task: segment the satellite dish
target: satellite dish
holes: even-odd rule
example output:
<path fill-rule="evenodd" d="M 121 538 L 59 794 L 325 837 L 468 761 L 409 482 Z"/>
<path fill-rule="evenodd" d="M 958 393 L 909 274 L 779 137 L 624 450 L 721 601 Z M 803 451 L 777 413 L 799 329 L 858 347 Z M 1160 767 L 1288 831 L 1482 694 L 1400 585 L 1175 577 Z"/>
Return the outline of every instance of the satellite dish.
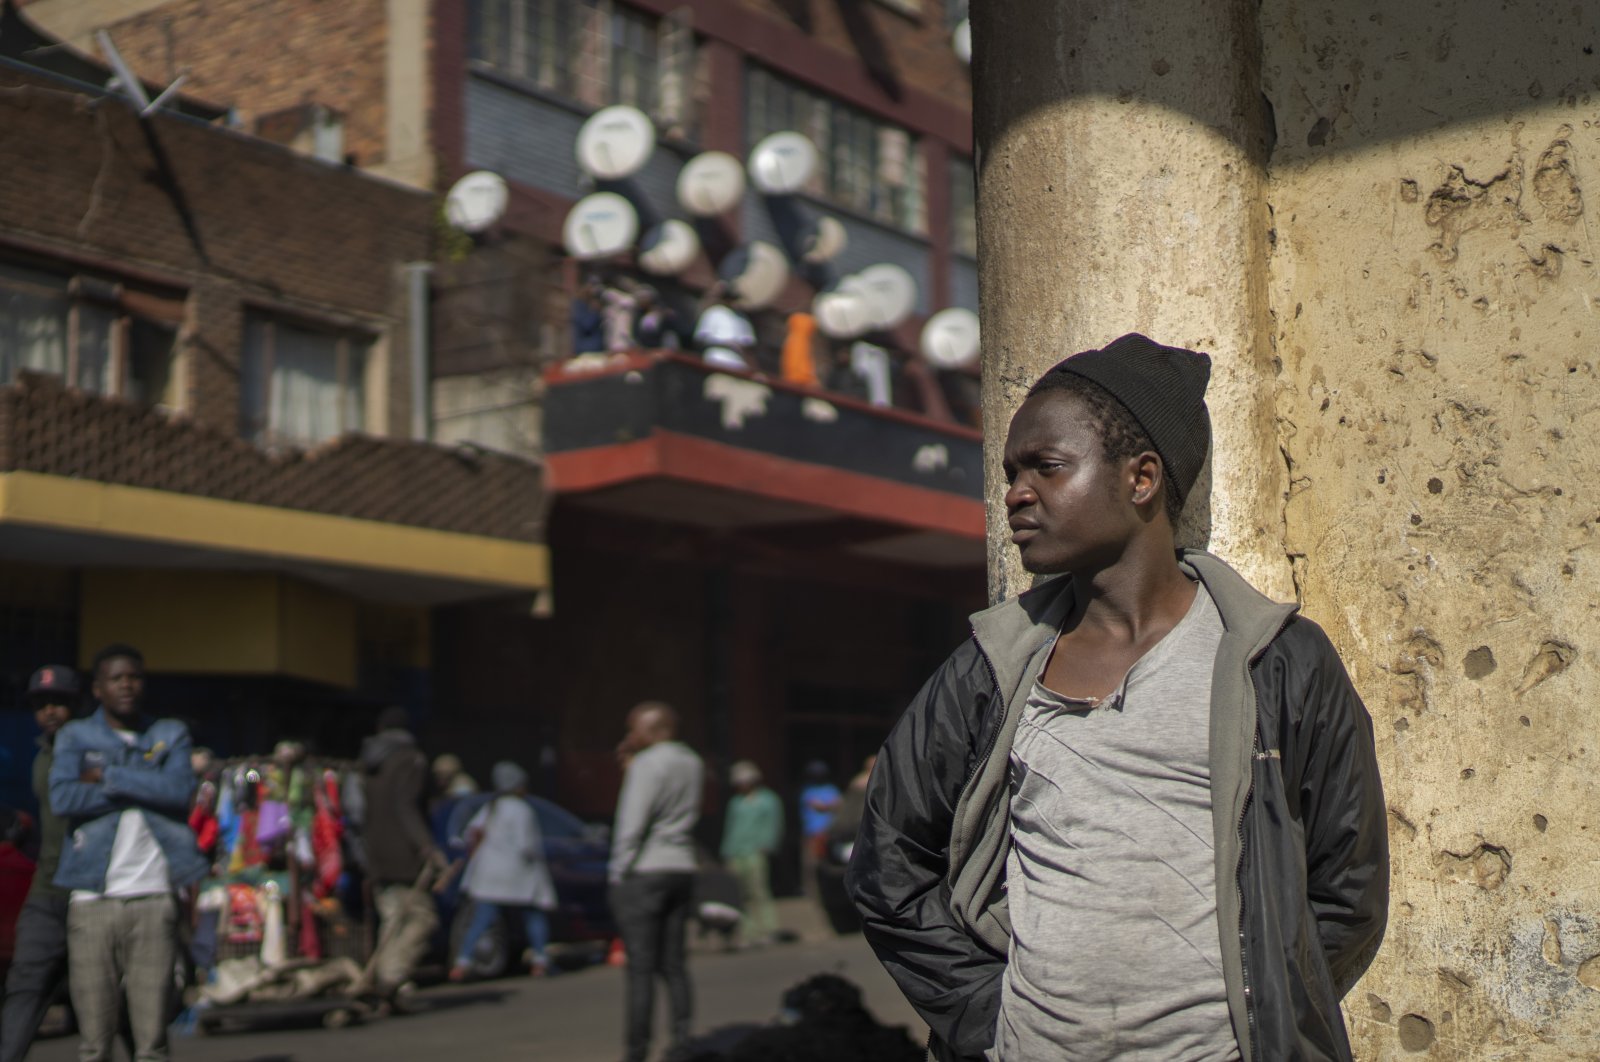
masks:
<path fill-rule="evenodd" d="M 956 26 L 952 35 L 952 46 L 958 57 L 965 64 L 971 64 L 972 47 L 970 19 L 963 19 Z"/>
<path fill-rule="evenodd" d="M 697 217 L 712 217 L 726 213 L 738 205 L 743 197 L 746 183 L 744 169 L 737 158 L 724 152 L 712 151 L 697 155 L 684 166 L 679 175 L 676 188 L 678 200 L 685 210 Z"/>
<path fill-rule="evenodd" d="M 749 170 L 751 181 L 763 194 L 775 196 L 792 194 L 799 191 L 810 181 L 818 166 L 818 153 L 811 141 L 800 133 L 791 131 L 772 134 L 758 143 L 749 156 Z"/>
<path fill-rule="evenodd" d="M 656 143 L 655 128 L 650 118 L 637 108 L 618 104 L 598 111 L 585 121 L 578 135 L 576 146 L 577 161 L 587 174 L 602 180 L 621 180 L 638 172 L 651 157 Z"/>
<path fill-rule="evenodd" d="M 858 292 L 836 290 L 817 294 L 813 302 L 813 314 L 822 332 L 832 339 L 841 340 L 854 339 L 870 329 L 870 309 L 866 298 Z"/>
<path fill-rule="evenodd" d="M 788 281 L 790 273 L 787 258 L 778 247 L 763 241 L 755 241 L 744 247 L 737 249 L 724 259 L 718 273 L 734 287 L 737 307 L 747 310 L 758 310 L 770 304 L 782 291 Z"/>
<path fill-rule="evenodd" d="M 920 348 L 925 358 L 936 367 L 944 369 L 956 369 L 970 365 L 978 357 L 980 349 L 980 332 L 978 315 L 964 308 L 947 308 L 931 316 L 925 324 L 921 334 Z"/>
<path fill-rule="evenodd" d="M 804 262 L 812 264 L 820 264 L 832 260 L 845 250 L 848 245 L 848 233 L 844 226 L 838 219 L 831 216 L 822 216 L 814 224 L 804 240 L 804 248 L 801 257 Z"/>
<path fill-rule="evenodd" d="M 699 254 L 701 245 L 697 234 L 693 227 L 681 220 L 671 219 L 650 229 L 640 241 L 639 265 L 643 270 L 656 275 L 676 275 L 688 268 Z"/>
<path fill-rule="evenodd" d="M 481 170 L 466 174 L 453 185 L 446 197 L 445 210 L 447 219 L 452 226 L 466 233 L 476 234 L 487 230 L 503 217 L 508 203 L 508 187 L 504 179 L 491 171 Z"/>
<path fill-rule="evenodd" d="M 919 288 L 910 273 L 901 266 L 884 263 L 871 266 L 840 284 L 840 288 L 858 292 L 866 298 L 869 306 L 872 328 L 876 330 L 887 330 L 896 327 L 910 316 L 915 309 Z"/>
<path fill-rule="evenodd" d="M 566 218 L 563 231 L 564 245 L 571 256 L 580 260 L 600 259 L 620 253 L 632 245 L 638 232 L 639 223 L 635 208 L 627 199 L 615 193 L 601 192 L 584 197 L 573 206 Z"/>

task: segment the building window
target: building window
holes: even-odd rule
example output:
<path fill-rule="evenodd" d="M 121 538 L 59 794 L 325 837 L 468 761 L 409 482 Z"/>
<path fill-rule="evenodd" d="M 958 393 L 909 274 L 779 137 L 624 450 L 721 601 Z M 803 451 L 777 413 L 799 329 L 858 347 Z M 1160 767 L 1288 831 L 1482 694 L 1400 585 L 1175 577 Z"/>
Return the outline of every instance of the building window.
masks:
<path fill-rule="evenodd" d="M 174 362 L 180 301 L 127 290 L 122 284 L 90 276 L 50 272 L 0 263 L 0 381 L 10 383 L 19 372 L 30 371 L 58 376 L 71 386 L 99 394 L 124 397 L 147 404 L 176 405 Z M 166 313 L 147 312 L 156 305 Z"/>
<path fill-rule="evenodd" d="M 975 175 L 972 160 L 957 156 L 952 156 L 949 165 L 952 247 L 956 253 L 972 257 L 977 256 L 977 233 Z"/>
<path fill-rule="evenodd" d="M 660 18 L 613 0 L 473 0 L 470 57 L 496 71 L 592 107 L 626 103 L 650 114 L 667 136 L 694 137 L 692 88 L 695 78 L 696 46 L 687 13 Z"/>
<path fill-rule="evenodd" d="M 807 192 L 847 209 L 916 234 L 926 233 L 925 164 L 918 140 L 905 129 L 880 120 L 859 109 L 754 65 L 748 69 L 746 102 L 747 148 L 771 133 L 792 130 L 805 134 L 817 146 L 822 163 Z"/>
<path fill-rule="evenodd" d="M 365 427 L 365 384 L 370 338 L 357 333 L 318 329 L 252 313 L 246 319 L 244 353 L 241 375 L 241 433 L 249 440 L 265 446 L 307 447 Z"/>

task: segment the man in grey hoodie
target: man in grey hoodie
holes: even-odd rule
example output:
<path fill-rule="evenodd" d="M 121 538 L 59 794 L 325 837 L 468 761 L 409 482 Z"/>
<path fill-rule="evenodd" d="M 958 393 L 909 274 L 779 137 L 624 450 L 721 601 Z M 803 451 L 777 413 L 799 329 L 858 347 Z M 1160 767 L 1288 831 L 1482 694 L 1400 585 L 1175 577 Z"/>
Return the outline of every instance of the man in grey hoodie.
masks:
<path fill-rule="evenodd" d="M 691 908 L 696 860 L 692 835 L 700 814 L 704 765 L 698 755 L 677 739 L 678 716 L 669 705 L 647 701 L 635 707 L 627 718 L 627 732 L 617 751 L 627 764 L 618 804 L 609 869 L 610 903 L 627 953 L 626 1044 L 628 1062 L 643 1062 L 649 1051 L 656 976 L 666 979 L 671 1007 L 671 1042 L 674 1048 L 688 1040 L 692 1008 L 692 990 L 686 967 L 686 927 Z"/>

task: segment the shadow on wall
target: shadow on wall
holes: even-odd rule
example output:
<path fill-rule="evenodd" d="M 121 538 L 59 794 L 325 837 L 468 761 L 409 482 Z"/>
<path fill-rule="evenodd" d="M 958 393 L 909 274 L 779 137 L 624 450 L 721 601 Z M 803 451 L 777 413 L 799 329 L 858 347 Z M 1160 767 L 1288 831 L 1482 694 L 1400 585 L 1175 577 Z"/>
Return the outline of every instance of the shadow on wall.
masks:
<path fill-rule="evenodd" d="M 1600 18 L 1585 18 L 1585 6 L 1466 0 L 1444 5 L 1396 5 L 1379 0 L 1247 0 L 1177 9 L 1148 2 L 1070 4 L 1019 2 L 972 5 L 974 126 L 984 147 L 1002 140 L 1011 124 L 1070 100 L 1099 96 L 1120 102 L 1147 101 L 1189 115 L 1264 163 L 1296 163 L 1448 127 L 1560 102 L 1576 112 L 1600 92 Z"/>

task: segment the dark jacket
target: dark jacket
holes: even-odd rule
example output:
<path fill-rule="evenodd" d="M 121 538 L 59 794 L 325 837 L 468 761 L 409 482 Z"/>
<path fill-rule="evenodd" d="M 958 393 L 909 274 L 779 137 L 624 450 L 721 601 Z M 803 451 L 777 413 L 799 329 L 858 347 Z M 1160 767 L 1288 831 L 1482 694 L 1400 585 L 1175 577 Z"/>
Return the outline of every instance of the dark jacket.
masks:
<path fill-rule="evenodd" d="M 41 735 L 38 740 L 39 751 L 34 760 L 32 770 L 32 788 L 39 805 L 40 844 L 37 867 L 29 893 L 32 897 L 53 896 L 67 896 L 67 891 L 54 884 L 53 879 L 57 870 L 67 828 L 67 821 L 63 816 L 55 814 L 50 803 L 49 788 L 49 776 L 54 754 L 53 738 Z"/>
<path fill-rule="evenodd" d="M 368 873 L 374 884 L 414 884 L 434 846 L 424 812 L 428 770 L 427 760 L 408 731 L 390 728 L 366 739 L 361 751 L 365 813 L 361 831 Z"/>
<path fill-rule="evenodd" d="M 1385 807 L 1375 757 L 1370 719 L 1325 633 L 1290 606 L 1269 601 L 1217 558 L 1184 550 L 1179 563 L 1210 592 L 1225 625 L 1213 679 L 1210 739 L 1217 910 L 1228 1004 L 1243 1062 L 1350 1058 L 1338 1002 L 1368 966 L 1381 940 L 1387 914 L 1388 860 Z M 1029 685 L 1071 606 L 1071 580 L 1057 579 L 973 617 L 973 635 L 927 683 L 881 749 L 847 880 L 870 944 L 932 1030 L 934 1052 L 942 1059 L 975 1059 L 992 1044 L 1011 932 L 1003 882 L 1009 845 L 1008 753 Z"/>

